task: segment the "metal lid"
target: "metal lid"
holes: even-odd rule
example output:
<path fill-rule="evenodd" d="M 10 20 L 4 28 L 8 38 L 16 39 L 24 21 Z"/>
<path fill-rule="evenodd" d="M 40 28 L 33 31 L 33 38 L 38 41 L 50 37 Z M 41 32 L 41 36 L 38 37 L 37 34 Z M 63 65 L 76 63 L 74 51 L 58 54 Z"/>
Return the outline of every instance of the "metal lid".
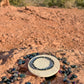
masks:
<path fill-rule="evenodd" d="M 49 77 L 56 74 L 59 70 L 60 68 L 60 64 L 58 60 L 55 56 L 47 55 L 38 55 L 34 57 L 29 61 L 28 65 L 29 71 L 35 75 L 39 76 L 40 77 Z"/>

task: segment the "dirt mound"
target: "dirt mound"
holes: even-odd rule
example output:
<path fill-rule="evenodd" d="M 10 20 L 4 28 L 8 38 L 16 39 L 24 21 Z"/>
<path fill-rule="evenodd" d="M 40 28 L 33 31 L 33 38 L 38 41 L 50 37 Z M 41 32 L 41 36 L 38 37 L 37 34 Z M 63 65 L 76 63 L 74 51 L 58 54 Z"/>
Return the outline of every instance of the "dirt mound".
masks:
<path fill-rule="evenodd" d="M 9 68 L 13 68 L 18 59 L 22 57 L 21 56 L 35 52 L 40 52 L 53 53 L 59 57 L 59 53 L 57 54 L 54 53 L 61 49 L 64 50 L 62 51 L 68 53 L 65 55 L 70 63 L 71 62 L 72 64 L 76 64 L 80 67 L 78 69 L 74 71 L 78 76 L 78 80 L 81 82 L 77 84 L 84 83 L 83 79 L 82 81 L 84 70 L 84 61 L 83 63 L 84 57 L 83 58 L 84 52 L 84 10 L 76 9 L 64 9 L 54 8 L 36 7 L 32 7 L 32 6 L 25 9 L 24 7 L 17 7 L 9 6 L 7 7 L 1 7 L 0 10 L 0 77 L 5 76 L 3 75 L 9 76 L 7 72 L 5 71 L 9 69 Z M 16 84 L 23 84 L 28 81 L 32 82 L 32 84 L 40 84 L 44 79 L 45 78 L 41 78 L 30 75 L 28 71 L 28 76 L 23 80 L 21 80 L 15 83 Z M 62 81 L 63 79 L 63 77 L 58 74 L 59 77 L 52 81 L 52 84 L 61 84 L 59 83 L 60 77 Z M 74 52 L 71 51 L 75 50 L 74 51 Z M 62 84 L 64 82 L 60 83 Z"/>

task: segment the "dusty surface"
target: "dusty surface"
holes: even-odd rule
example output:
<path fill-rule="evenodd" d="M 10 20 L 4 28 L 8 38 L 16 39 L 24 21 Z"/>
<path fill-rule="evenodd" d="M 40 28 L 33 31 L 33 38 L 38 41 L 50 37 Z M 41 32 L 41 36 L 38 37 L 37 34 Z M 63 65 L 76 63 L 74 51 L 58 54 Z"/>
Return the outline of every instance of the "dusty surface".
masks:
<path fill-rule="evenodd" d="M 61 49 L 66 53 L 65 57 L 67 57 L 69 62 L 72 64 L 75 64 L 79 66 L 77 70 L 74 71 L 78 77 L 79 83 L 77 84 L 84 84 L 84 79 L 83 81 L 84 75 L 84 10 L 74 9 L 64 9 L 52 8 L 34 7 L 29 7 L 28 6 L 29 10 L 24 10 L 24 6 L 23 8 L 14 7 L 10 6 L 12 7 L 4 7 L 0 8 L 0 78 L 3 76 L 9 76 L 7 72 L 5 71 L 8 70 L 10 68 L 14 67 L 15 64 L 20 57 L 25 55 L 28 54 L 36 52 L 45 52 L 49 53 L 50 52 L 54 54 L 58 57 L 60 52 L 56 53 L 58 49 L 59 50 Z M 15 84 L 25 84 L 25 82 L 29 81 L 33 83 L 31 84 L 39 84 L 45 79 L 33 76 L 27 72 L 27 77 L 22 80 L 16 82 Z M 52 81 L 52 84 L 63 84 L 62 79 L 63 81 L 63 76 L 58 74 L 57 78 Z M 74 52 L 71 51 L 73 48 Z"/>

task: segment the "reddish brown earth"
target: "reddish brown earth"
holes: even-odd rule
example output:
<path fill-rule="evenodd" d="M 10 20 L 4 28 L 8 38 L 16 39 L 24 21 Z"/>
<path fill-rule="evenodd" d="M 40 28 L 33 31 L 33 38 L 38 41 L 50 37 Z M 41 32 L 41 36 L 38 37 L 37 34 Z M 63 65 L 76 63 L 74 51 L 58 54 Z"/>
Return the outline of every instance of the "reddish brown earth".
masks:
<path fill-rule="evenodd" d="M 58 57 L 61 57 L 60 52 L 57 51 L 62 49 L 66 54 L 65 56 L 71 64 L 75 64 L 79 66 L 78 67 L 77 70 L 72 71 L 79 77 L 76 79 L 80 81 L 76 84 L 84 84 L 84 79 L 83 81 L 84 75 L 84 9 L 64 9 L 54 8 L 36 7 L 28 7 L 29 9 L 27 10 L 26 11 L 24 7 L 15 7 L 12 6 L 8 7 L 1 7 L 0 10 L 0 78 L 3 76 L 9 76 L 9 74 L 5 71 L 9 69 L 9 68 L 13 68 L 18 59 L 27 54 L 33 53 L 36 52 L 46 52 L 46 53 L 50 52 L 54 54 Z M 25 82 L 29 81 L 33 84 L 39 84 L 45 79 L 43 78 L 37 77 L 30 74 L 29 71 L 25 73 L 28 75 L 23 79 L 19 81 L 17 81 L 13 84 L 25 84 Z M 50 83 L 55 84 L 65 84 L 61 81 L 63 80 L 63 76 L 58 73 L 56 78 Z M 71 51 L 74 50 L 73 52 Z"/>

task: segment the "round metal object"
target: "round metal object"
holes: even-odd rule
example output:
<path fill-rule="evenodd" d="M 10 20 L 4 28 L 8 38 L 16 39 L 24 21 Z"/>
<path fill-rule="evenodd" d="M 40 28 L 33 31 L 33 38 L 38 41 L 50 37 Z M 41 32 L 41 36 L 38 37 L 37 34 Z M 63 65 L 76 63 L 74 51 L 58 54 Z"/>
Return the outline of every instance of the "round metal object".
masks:
<path fill-rule="evenodd" d="M 59 61 L 55 56 L 47 55 L 39 55 L 34 57 L 29 61 L 28 66 L 29 71 L 35 75 L 39 76 L 40 77 L 49 77 L 56 74 L 59 70 L 60 69 L 60 65 Z"/>

